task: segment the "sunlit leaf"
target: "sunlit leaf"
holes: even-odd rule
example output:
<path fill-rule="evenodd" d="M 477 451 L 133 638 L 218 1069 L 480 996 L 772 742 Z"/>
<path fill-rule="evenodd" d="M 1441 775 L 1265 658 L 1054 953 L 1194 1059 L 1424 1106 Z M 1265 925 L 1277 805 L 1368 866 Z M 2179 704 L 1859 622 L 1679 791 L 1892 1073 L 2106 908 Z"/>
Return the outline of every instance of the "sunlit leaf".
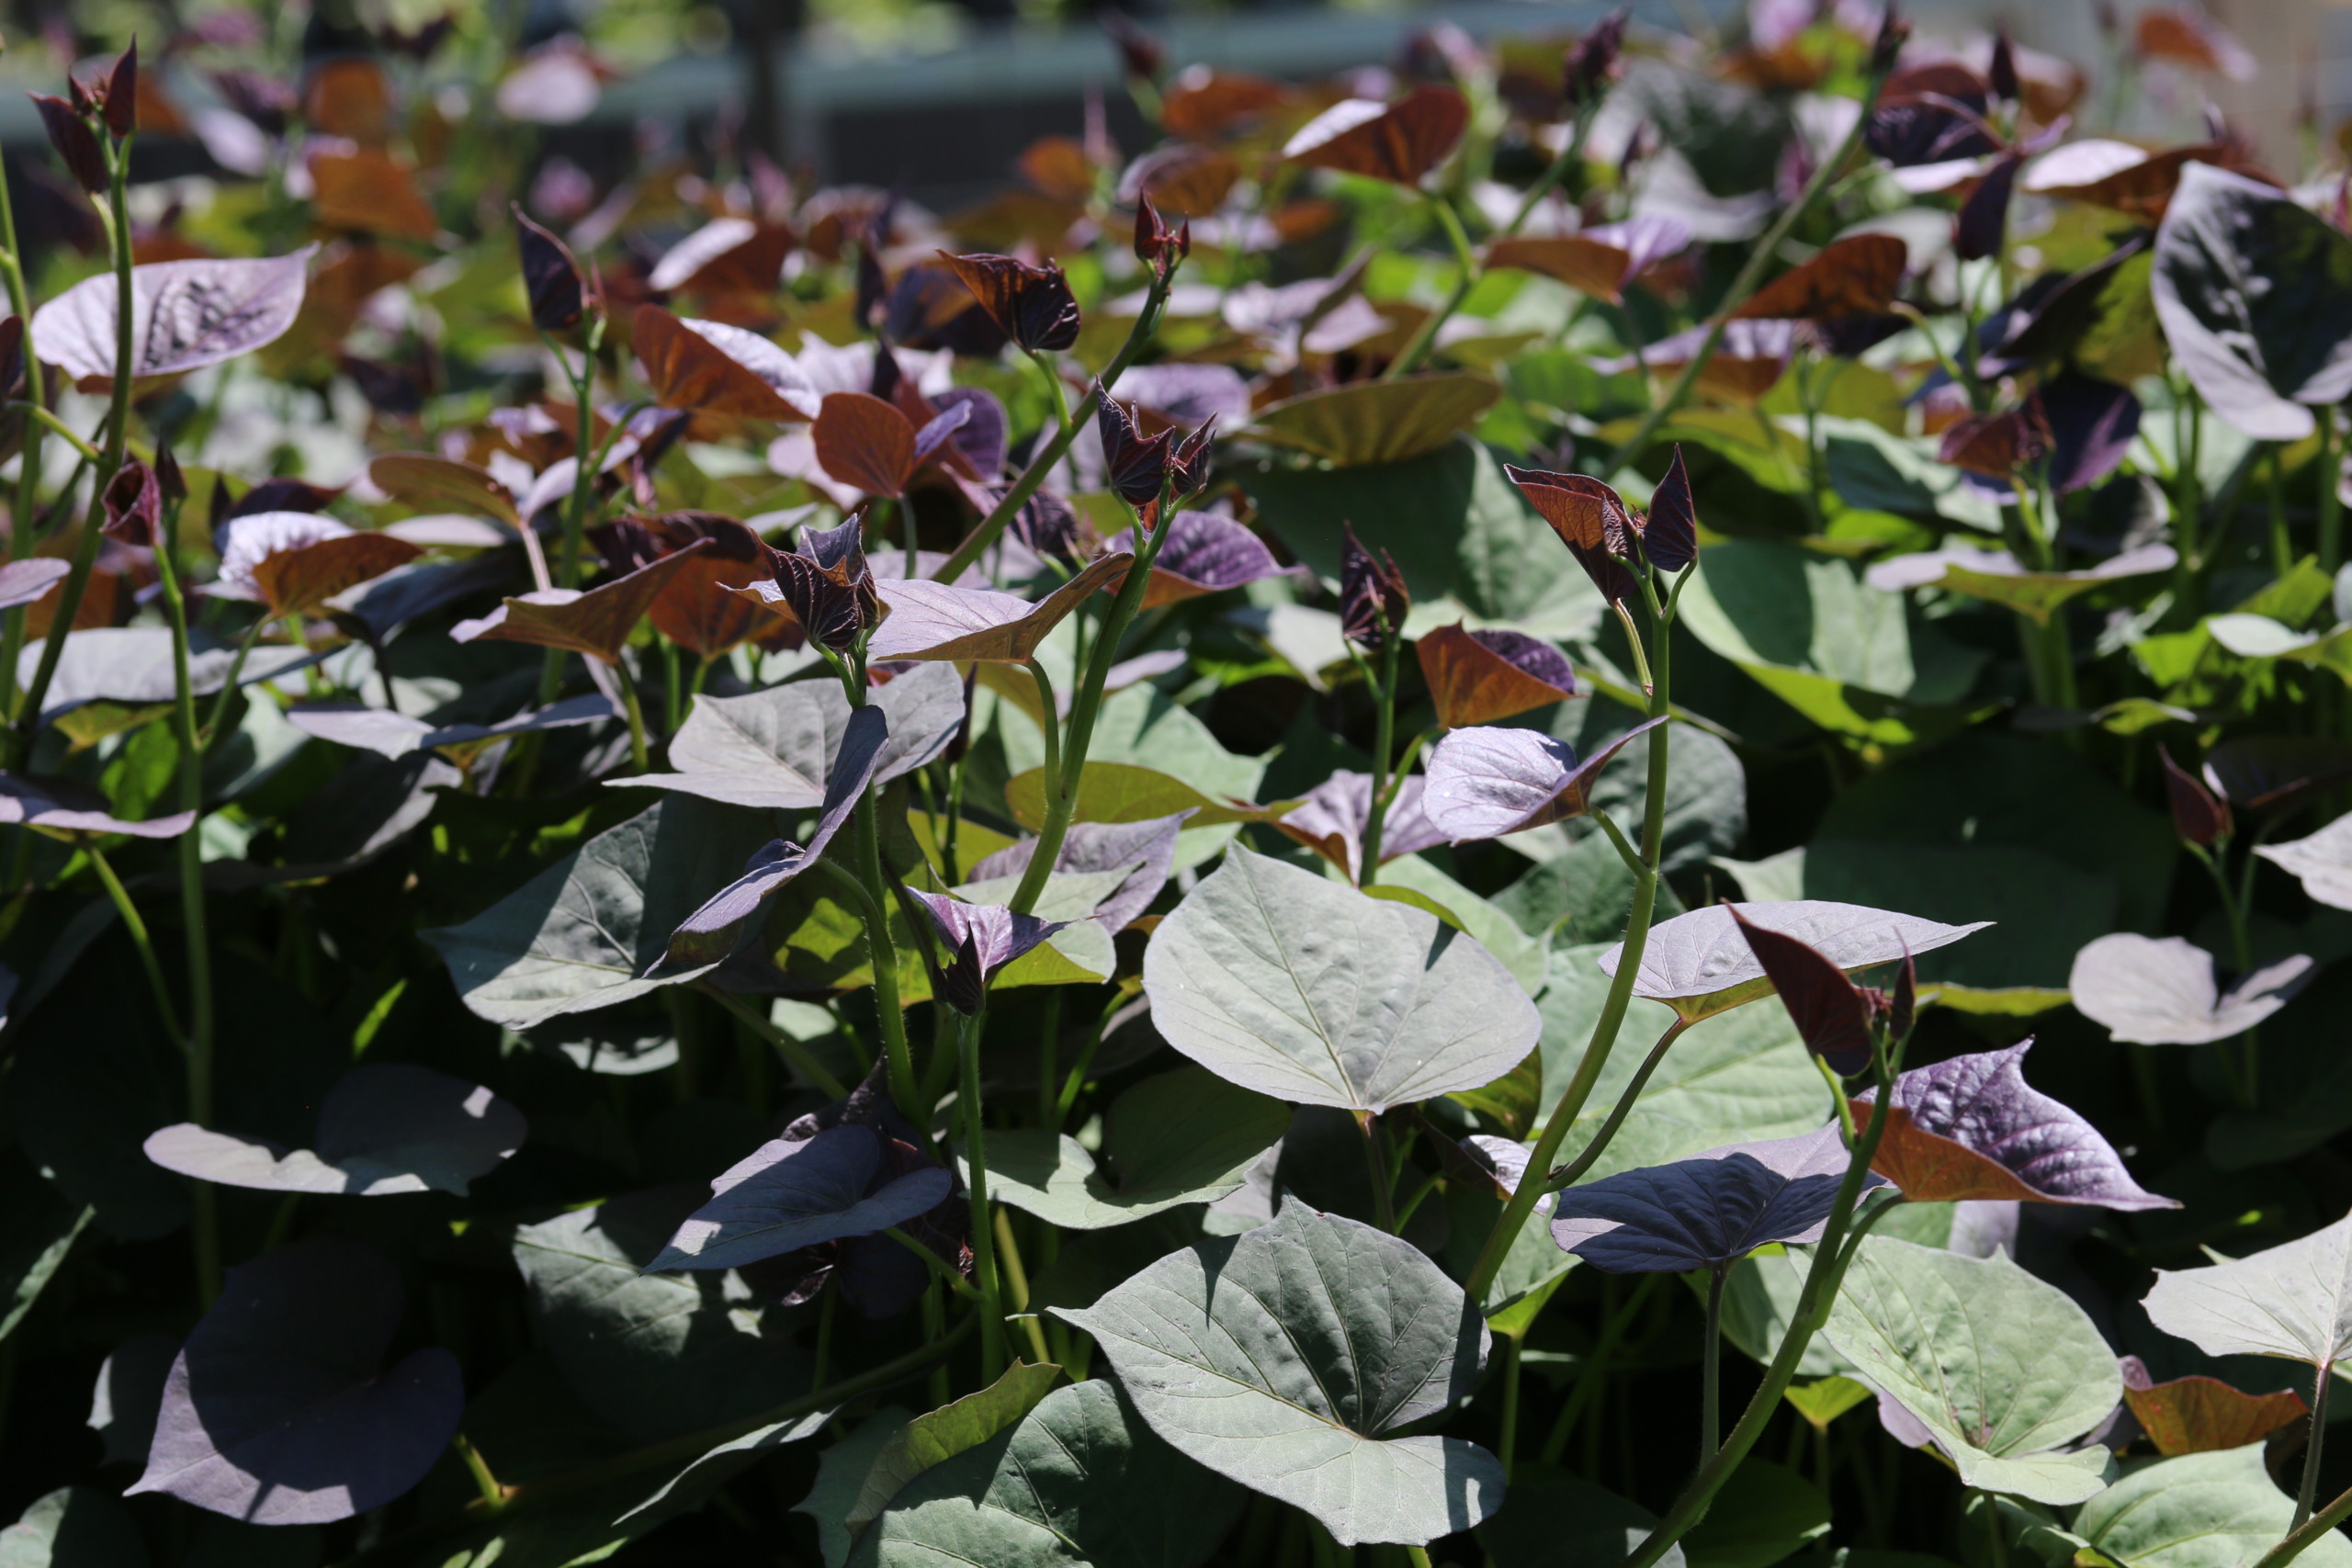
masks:
<path fill-rule="evenodd" d="M 178 374 L 242 356 L 286 333 L 302 305 L 307 269 L 316 245 L 283 256 L 258 260 L 193 260 L 137 265 L 131 272 L 132 377 L 141 378 Z M 30 330 L 34 354 L 81 381 L 111 379 L 116 370 L 117 290 L 112 274 L 101 273 L 60 294 L 34 313 Z"/>

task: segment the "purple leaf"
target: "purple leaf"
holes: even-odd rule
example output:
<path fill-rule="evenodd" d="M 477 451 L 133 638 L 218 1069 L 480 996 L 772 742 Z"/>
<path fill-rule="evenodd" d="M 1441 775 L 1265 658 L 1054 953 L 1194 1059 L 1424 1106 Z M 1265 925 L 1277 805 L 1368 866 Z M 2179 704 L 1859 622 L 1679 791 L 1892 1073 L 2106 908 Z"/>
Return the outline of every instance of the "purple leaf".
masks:
<path fill-rule="evenodd" d="M 1716 904 L 1659 923 L 1651 931 L 1634 987 L 1634 996 L 1665 1002 L 1691 1022 L 1772 993 L 1772 984 L 1727 907 Z M 1737 908 L 1744 921 L 1797 937 L 1847 972 L 1887 964 L 1955 942 L 1992 922 L 1956 926 L 1862 906 L 1818 900 L 1744 903 Z M 1601 973 L 1613 977 L 1623 956 L 1622 942 L 1602 954 L 1597 964 Z"/>
<path fill-rule="evenodd" d="M 955 444 L 984 480 L 993 480 L 1004 468 L 1007 446 L 1007 421 L 1003 404 L 991 393 L 979 388 L 954 387 L 931 397 L 930 401 L 944 414 L 960 406 L 967 411 L 966 418 L 954 429 Z"/>
<path fill-rule="evenodd" d="M 316 245 L 283 256 L 260 259 L 208 259 L 154 263 L 135 266 L 131 273 L 132 377 L 144 378 L 181 373 L 241 356 L 277 339 L 292 325 L 303 301 L 308 264 Z M 113 276 L 103 273 L 73 287 L 40 308 L 32 318 L 31 337 L 37 356 L 78 379 L 106 379 L 115 373 L 117 293 Z"/>
<path fill-rule="evenodd" d="M 919 467 L 961 429 L 972 416 L 973 404 L 957 401 L 950 403 L 919 430 L 914 438 L 914 464 Z"/>
<path fill-rule="evenodd" d="M 1052 629 L 1091 594 L 1124 577 L 1127 561 L 1117 556 L 1104 556 L 1037 603 L 991 590 L 965 589 L 919 579 L 899 579 L 882 584 L 878 593 L 888 613 L 867 643 L 868 658 L 875 661 L 900 660 L 1027 661 Z"/>
<path fill-rule="evenodd" d="M 1379 649 L 1390 636 L 1400 632 L 1410 605 L 1410 596 L 1403 575 L 1385 548 L 1375 557 L 1358 539 L 1351 525 L 1344 531 L 1340 601 L 1343 637 L 1368 649 Z"/>
<path fill-rule="evenodd" d="M 1668 470 L 1653 493 L 1651 510 L 1640 531 L 1644 550 L 1652 566 L 1660 572 L 1677 572 L 1695 561 L 1698 553 L 1697 519 L 1691 488 L 1679 442 L 1675 446 Z"/>
<path fill-rule="evenodd" d="M 326 1524 L 377 1508 L 417 1485 L 458 1428 L 465 1399 L 457 1358 L 437 1347 L 417 1349 L 386 1371 L 378 1369 L 398 1326 L 401 1292 L 400 1271 L 376 1250 L 341 1237 L 321 1236 L 289 1244 L 229 1270 L 220 1297 L 190 1335 L 170 1371 L 145 1472 L 129 1494 L 158 1492 L 251 1524 Z"/>
<path fill-rule="evenodd" d="M 988 984 L 998 973 L 1073 922 L 1046 920 L 998 905 L 967 903 L 948 896 L 910 889 L 910 894 L 922 904 L 951 958 L 935 983 L 939 998 L 967 1016 L 977 1012 L 984 1000 Z"/>
<path fill-rule="evenodd" d="M 1119 390 L 1132 404 L 1151 410 L 1173 425 L 1196 426 L 1214 416 L 1232 421 L 1245 419 L 1252 410 L 1248 381 L 1230 366 L 1205 363 L 1170 362 L 1131 367 L 1119 378 Z"/>
<path fill-rule="evenodd" d="M 661 962 L 654 968 L 691 969 L 720 964 L 736 947 L 747 921 L 772 896 L 819 859 L 865 793 L 880 763 L 890 726 L 882 708 L 869 705 L 852 711 L 829 777 L 820 821 L 805 848 L 777 839 L 753 854 L 741 875 L 704 903 L 675 928 Z"/>
<path fill-rule="evenodd" d="M 319 1107 L 313 1150 L 287 1150 L 266 1140 L 183 1123 L 160 1129 L 145 1141 L 145 1153 L 157 1165 L 198 1180 L 271 1190 L 375 1196 L 437 1190 L 465 1196 L 472 1179 L 494 1170 L 520 1146 L 528 1131 L 523 1113 L 489 1089 L 419 1065 L 387 1063 L 358 1065 L 345 1073 Z"/>
<path fill-rule="evenodd" d="M 2086 1120 L 2058 1100 L 2031 1088 L 2022 1077 L 2022 1061 L 2032 1041 L 2005 1049 L 1962 1055 L 1902 1074 L 1894 1085 L 1889 1124 L 1872 1166 L 1914 1201 L 2008 1200 L 2143 1210 L 2179 1207 L 2176 1201 L 2147 1192 L 2133 1180 L 2117 1152 Z M 1866 1117 L 1874 1096 L 1860 1096 L 1853 1103 L 1857 1119 Z"/>
<path fill-rule="evenodd" d="M 120 834 L 154 839 L 175 838 L 194 824 L 196 813 L 188 810 L 136 823 L 113 817 L 107 797 L 93 785 L 64 778 L 0 773 L 0 823 L 21 823 L 62 839 L 76 834 Z"/>
<path fill-rule="evenodd" d="M 1747 922 L 1735 906 L 1729 908 L 1733 921 L 1774 987 L 1804 1044 L 1842 1077 L 1863 1072 L 1871 1060 L 1872 998 L 1853 983 L 1832 959 L 1798 939 L 1767 926 Z"/>
<path fill-rule="evenodd" d="M 2257 1025 L 2285 1004 L 2316 968 L 2310 957 L 2297 954 L 2249 974 L 2226 994 L 2219 994 L 2211 955 L 2179 937 L 2154 939 L 2132 933 L 2114 933 L 2088 943 L 2075 955 L 2067 984 L 2076 1010 L 2108 1029 L 2115 1040 L 2151 1044 L 2202 1044 L 2226 1040 Z"/>
<path fill-rule="evenodd" d="M 1529 729 L 1481 726 L 1450 732 L 1430 753 L 1422 807 L 1432 828 L 1453 842 L 1494 838 L 1582 815 L 1589 808 L 1589 791 L 1598 775 L 1624 746 L 1667 720 L 1656 717 L 1618 736 L 1579 764 L 1568 743 Z"/>
<path fill-rule="evenodd" d="M 34 557 L 0 565 L 0 610 L 34 603 L 47 594 L 71 572 L 71 562 L 61 558 Z"/>
<path fill-rule="evenodd" d="M 552 333 L 570 328 L 581 319 L 585 306 L 585 285 L 579 266 L 569 247 L 553 233 L 523 215 L 518 206 L 510 208 L 516 223 L 521 266 L 532 324 L 541 331 Z"/>
<path fill-rule="evenodd" d="M 1954 225 L 1954 251 L 1963 262 L 1991 257 L 2001 250 L 2006 237 L 2010 197 L 2023 157 L 2011 152 L 1997 159 L 1980 180 L 1961 209 Z"/>
<path fill-rule="evenodd" d="M 1148 438 L 1143 436 L 1127 407 L 1104 392 L 1098 402 L 1097 423 L 1109 488 L 1137 512 L 1155 505 L 1168 474 L 1174 429 L 1166 430 Z"/>
<path fill-rule="evenodd" d="M 1675 1271 L 1724 1265 L 1764 1245 L 1817 1241 L 1830 1214 L 1850 1158 L 1834 1122 L 1804 1136 L 1725 1146 L 1664 1166 L 1634 1169 L 1559 1192 L 1551 1227 L 1555 1243 L 1605 1271 L 1614 1273 Z M 1865 1186 L 1885 1185 L 1873 1175 Z"/>
<path fill-rule="evenodd" d="M 2131 389 L 2069 370 L 2042 383 L 2038 392 L 2053 442 L 2049 465 L 2051 483 L 2061 495 L 2096 485 L 2118 470 L 2139 430 L 2143 406 Z"/>
<path fill-rule="evenodd" d="M 1130 823 L 1073 823 L 1068 829 L 1055 872 L 1087 874 L 1135 863 L 1136 869 L 1096 908 L 1092 918 L 1114 936 L 1144 912 L 1170 875 L 1178 835 L 1193 810 L 1188 809 L 1170 816 Z M 968 880 L 977 883 L 1023 874 L 1034 859 L 1038 840 L 1029 838 L 986 857 L 969 868 Z"/>
<path fill-rule="evenodd" d="M 1298 570 L 1282 567 L 1254 531 L 1221 511 L 1181 512 L 1169 523 L 1142 605 L 1149 609 L 1218 592 Z M 1109 553 L 1133 553 L 1132 535 L 1121 533 L 1105 547 Z"/>
<path fill-rule="evenodd" d="M 646 1271 L 729 1269 L 821 1244 L 872 1234 L 923 1214 L 951 1195 L 954 1182 L 944 1168 L 926 1167 L 884 1179 L 885 1152 L 882 1141 L 866 1126 L 838 1126 L 801 1139 L 784 1137 L 771 1141 L 712 1181 L 713 1199 L 686 1220 Z"/>
<path fill-rule="evenodd" d="M 1362 882 L 1363 839 L 1369 822 L 1373 779 L 1365 773 L 1342 770 L 1308 793 L 1299 806 L 1273 824 L 1287 836 L 1309 848 L 1357 882 Z M 1424 800 L 1427 780 L 1419 774 L 1405 777 L 1384 819 L 1381 863 L 1445 844 L 1449 840 L 1425 816 Z"/>

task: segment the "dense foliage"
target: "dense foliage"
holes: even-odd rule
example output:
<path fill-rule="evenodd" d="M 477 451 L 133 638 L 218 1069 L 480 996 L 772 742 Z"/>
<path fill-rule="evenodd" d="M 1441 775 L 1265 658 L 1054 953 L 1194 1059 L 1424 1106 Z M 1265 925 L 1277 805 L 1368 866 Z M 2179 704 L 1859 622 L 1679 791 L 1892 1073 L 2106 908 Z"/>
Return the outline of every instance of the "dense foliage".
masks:
<path fill-rule="evenodd" d="M 2000 38 L 1933 45 L 1867 7 L 1762 4 L 1729 39 L 1593 30 L 1487 51 L 1439 30 L 1386 70 L 1306 86 L 1170 63 L 1114 17 L 1129 96 L 1159 139 L 1131 159 L 1100 112 L 1023 155 L 1017 189 L 945 219 L 882 191 L 810 188 L 754 155 L 639 166 L 616 186 L 517 146 L 596 96 L 598 62 L 560 44 L 474 83 L 447 76 L 433 28 L 288 64 L 224 20 L 89 64 L 40 107 L 57 160 L 17 186 L 69 246 L 29 269 L 0 202 L 10 518 L 5 607 L 0 1384 L 9 1564 L 1098 1563 L 1563 1565 L 2347 1565 L 2352 1453 L 2324 1444 L 2334 1364 L 2352 1352 L 2352 1093 L 2331 1025 L 2352 973 L 2352 614 L 2339 407 L 2352 392 L 2352 204 L 2343 175 L 2292 188 L 2217 119 L 2154 146 L 2077 129 L 2127 107 L 2143 129 L 2243 55 L 2199 16 L 2158 9 L 2112 39 L 2112 89 Z M 160 202 L 131 180 L 137 143 L 196 138 L 223 176 Z"/>

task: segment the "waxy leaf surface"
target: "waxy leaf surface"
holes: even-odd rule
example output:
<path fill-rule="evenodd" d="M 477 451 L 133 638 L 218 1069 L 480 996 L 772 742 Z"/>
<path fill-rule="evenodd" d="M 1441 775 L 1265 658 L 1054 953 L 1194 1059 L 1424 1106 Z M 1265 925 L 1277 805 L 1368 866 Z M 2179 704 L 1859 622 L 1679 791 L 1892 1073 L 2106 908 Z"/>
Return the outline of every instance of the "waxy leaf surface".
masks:
<path fill-rule="evenodd" d="M 2150 1319 L 2159 1329 L 2196 1344 L 2209 1355 L 2261 1355 L 2332 1365 L 2352 1356 L 2352 1215 L 2307 1235 L 2233 1260 L 2193 1269 L 2156 1269 L 2156 1281 L 2143 1302 Z"/>
<path fill-rule="evenodd" d="M 802 1140 L 774 1139 L 713 1180 L 713 1199 L 690 1216 L 648 1268 L 652 1271 L 734 1268 L 826 1241 L 866 1235 L 910 1221 L 936 1206 L 953 1191 L 953 1180 L 943 1168 L 920 1168 L 867 1193 L 886 1157 L 878 1141 L 864 1127 L 835 1127 Z"/>
<path fill-rule="evenodd" d="M 1649 934 L 1633 994 L 1666 1002 L 1687 1019 L 1699 1020 L 1770 993 L 1772 985 L 1725 908 L 1711 906 L 1657 924 Z M 1990 922 L 1957 926 L 1859 906 L 1818 900 L 1749 903 L 1739 906 L 1742 919 L 1803 941 L 1849 973 L 1889 964 L 1957 942 Z M 1615 976 L 1623 943 L 1611 946 L 1598 961 L 1601 974 Z"/>
<path fill-rule="evenodd" d="M 613 781 L 615 787 L 652 787 L 749 807 L 785 810 L 820 807 L 853 712 L 837 682 L 826 679 L 790 682 L 736 697 L 700 696 L 669 747 L 669 761 L 678 771 Z M 888 732 L 876 763 L 875 781 L 885 784 L 929 762 L 953 738 L 966 716 L 963 687 L 953 668 L 944 665 L 917 667 L 869 693 L 868 701 L 888 719 Z"/>
<path fill-rule="evenodd" d="M 1475 1389 L 1489 1338 L 1473 1303 L 1419 1250 L 1371 1226 L 1289 1204 L 1276 1222 L 1239 1236 L 1214 1239 L 1166 1257 L 1080 1311 L 1055 1309 L 1056 1314 L 1093 1335 L 1139 1413 L 1163 1440 L 1209 1469 L 1312 1514 L 1343 1546 L 1366 1541 L 1425 1542 L 1476 1525 L 1501 1506 L 1502 1471 L 1492 1454 L 1457 1437 L 1383 1438 L 1383 1433 L 1441 1410 Z"/>
<path fill-rule="evenodd" d="M 1618 735 L 1581 761 L 1566 742 L 1531 729 L 1484 726 L 1453 731 L 1430 750 L 1421 807 L 1432 827 L 1453 842 L 1495 838 L 1583 815 L 1589 809 L 1595 780 L 1624 746 L 1667 720 L 1656 717 Z"/>
<path fill-rule="evenodd" d="M 1412 906 L 1373 897 L 1306 871 L 1250 853 L 1237 845 L 1159 926 L 1145 953 L 1144 986 L 1157 1028 L 1177 1049 L 1231 1082 L 1280 1100 L 1370 1112 L 1486 1084 L 1517 1065 L 1536 1040 L 1540 1026 L 1533 1006 L 1508 971 L 1480 945 Z"/>
<path fill-rule="evenodd" d="M 2270 1478 L 2260 1445 L 2252 1444 L 2223 1451 L 2187 1455 L 2139 1466 L 2084 1504 L 2075 1519 L 2075 1531 L 2097 1552 L 2112 1561 L 2154 1568 L 2233 1568 L 2256 1561 L 2278 1543 L 2292 1526 L 2296 1504 Z M 2296 1560 L 2322 1568 L 2352 1566 L 2352 1542 L 2333 1529 L 2318 1536 Z"/>
<path fill-rule="evenodd" d="M 2218 989 L 2211 955 L 2181 937 L 2156 939 L 2119 931 L 2089 943 L 2076 953 L 2067 985 L 2076 1010 L 2108 1029 L 2116 1040 L 2154 1044 L 2200 1044 L 2229 1039 L 2256 1026 L 2282 1008 L 2312 971 L 2312 960 L 2297 954 L 2245 976 L 2226 995 Z"/>

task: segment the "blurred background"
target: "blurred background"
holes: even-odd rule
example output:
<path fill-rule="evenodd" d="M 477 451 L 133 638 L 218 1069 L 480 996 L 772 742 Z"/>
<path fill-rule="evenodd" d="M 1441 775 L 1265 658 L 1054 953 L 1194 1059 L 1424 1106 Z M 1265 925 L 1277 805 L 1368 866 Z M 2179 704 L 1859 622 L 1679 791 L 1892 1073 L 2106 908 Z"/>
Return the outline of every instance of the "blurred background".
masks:
<path fill-rule="evenodd" d="M 673 151 L 758 149 L 781 166 L 822 181 L 897 187 L 925 206 L 951 209 L 998 189 L 1020 152 L 1041 135 L 1079 131 L 1093 94 L 1114 138 L 1133 147 L 1144 141 L 1100 0 L 313 0 L 312 4 L 211 6 L 138 0 L 22 0 L 6 9 L 8 48 L 0 73 L 12 85 L 51 89 L 66 62 L 118 49 L 136 31 L 146 40 L 246 33 L 282 61 L 427 39 L 418 73 L 453 95 L 492 81 L 504 116 L 545 139 L 535 151 L 579 165 L 598 186 Z M 1121 0 L 1174 68 L 1195 63 L 1295 79 L 1397 63 L 1453 28 L 1480 42 L 1574 36 L 1611 7 L 1596 0 L 1455 0 L 1452 3 Z M 2210 14 L 2245 47 L 2229 69 L 2116 99 L 2157 121 L 2195 114 L 2207 96 L 2275 165 L 2298 168 L 2352 110 L 2352 0 L 2211 0 Z M 1959 38 L 2003 24 L 2024 44 L 2072 60 L 2110 84 L 2143 0 L 1913 0 L 1904 7 L 1924 35 Z M 1875 13 L 1874 0 L 1639 0 L 1634 19 L 1721 39 L 1821 11 Z M 0 141 L 13 156 L 40 143 L 39 122 L 21 92 L 0 92 Z M 224 148 L 158 150 L 148 175 L 199 174 Z M 171 90 L 203 134 L 209 83 L 166 68 Z"/>

